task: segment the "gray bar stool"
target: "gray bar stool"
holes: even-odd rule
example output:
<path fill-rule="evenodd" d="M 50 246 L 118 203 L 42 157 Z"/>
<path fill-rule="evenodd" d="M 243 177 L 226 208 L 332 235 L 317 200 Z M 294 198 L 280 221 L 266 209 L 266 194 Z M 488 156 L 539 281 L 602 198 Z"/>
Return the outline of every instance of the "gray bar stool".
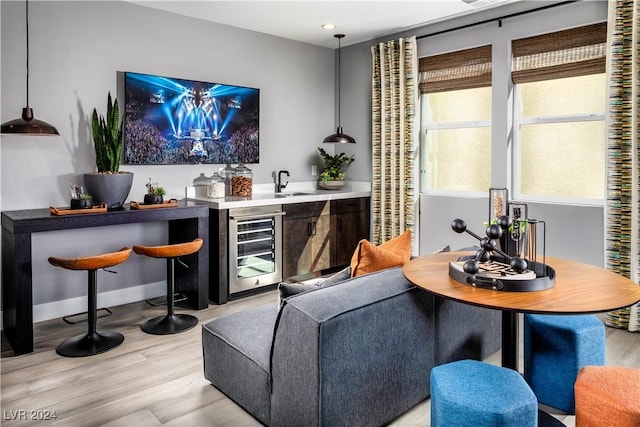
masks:
<path fill-rule="evenodd" d="M 194 316 L 186 314 L 174 314 L 174 264 L 177 257 L 189 255 L 197 252 L 202 247 L 203 241 L 201 238 L 197 238 L 191 242 L 158 246 L 147 246 L 133 245 L 133 251 L 138 254 L 150 257 L 159 258 L 166 258 L 167 262 L 167 314 L 148 320 L 141 325 L 143 331 L 151 334 L 162 335 L 172 334 L 182 332 L 191 329 L 197 325 L 198 319 Z"/>
<path fill-rule="evenodd" d="M 89 356 L 108 351 L 120 345 L 124 339 L 123 335 L 116 332 L 97 330 L 97 270 L 117 265 L 127 260 L 131 253 L 131 249 L 126 247 L 116 252 L 77 258 L 67 258 L 49 257 L 48 260 L 51 265 L 71 270 L 88 270 L 88 330 L 87 334 L 75 336 L 66 340 L 59 345 L 56 350 L 58 354 L 68 357 L 80 357 Z"/>

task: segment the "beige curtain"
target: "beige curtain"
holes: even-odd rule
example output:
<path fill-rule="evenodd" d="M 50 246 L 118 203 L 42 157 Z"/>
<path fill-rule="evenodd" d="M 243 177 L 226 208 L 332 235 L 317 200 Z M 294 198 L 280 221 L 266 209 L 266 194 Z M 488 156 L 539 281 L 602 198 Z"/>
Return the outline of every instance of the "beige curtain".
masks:
<path fill-rule="evenodd" d="M 608 137 L 607 150 L 607 197 L 605 210 L 606 256 L 606 268 L 640 283 L 640 147 L 638 139 L 639 113 L 640 49 L 640 1 L 628 0 L 609 0 L 607 71 L 609 86 Z M 637 304 L 630 308 L 611 312 L 606 315 L 606 325 L 636 331 L 640 331 L 640 312 Z"/>
<path fill-rule="evenodd" d="M 414 240 L 416 223 L 415 212 L 415 175 L 416 137 L 415 124 L 418 100 L 416 37 L 412 36 L 371 46 L 373 71 L 372 82 L 372 200 L 371 204 L 372 216 L 372 243 L 379 244 L 399 235 L 409 228 L 414 232 Z"/>

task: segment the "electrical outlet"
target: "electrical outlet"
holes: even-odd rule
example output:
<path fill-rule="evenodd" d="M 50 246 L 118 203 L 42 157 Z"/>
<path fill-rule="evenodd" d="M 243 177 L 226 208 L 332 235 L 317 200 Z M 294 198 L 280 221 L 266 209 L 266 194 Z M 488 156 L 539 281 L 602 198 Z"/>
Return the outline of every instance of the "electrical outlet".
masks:
<path fill-rule="evenodd" d="M 311 176 L 317 176 L 317 165 L 312 165 L 311 168 Z"/>

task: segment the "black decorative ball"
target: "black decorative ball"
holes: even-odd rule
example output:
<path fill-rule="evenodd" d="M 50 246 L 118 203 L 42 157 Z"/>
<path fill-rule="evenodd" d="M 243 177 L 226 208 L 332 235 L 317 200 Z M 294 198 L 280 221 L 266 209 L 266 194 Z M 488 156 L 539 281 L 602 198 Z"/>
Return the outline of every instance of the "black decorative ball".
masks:
<path fill-rule="evenodd" d="M 491 254 L 487 251 L 483 249 L 477 252 L 476 257 L 480 262 L 487 262 L 490 260 Z"/>
<path fill-rule="evenodd" d="M 451 224 L 451 228 L 457 233 L 461 233 L 465 232 L 467 227 L 465 221 L 461 219 L 454 219 Z"/>
<path fill-rule="evenodd" d="M 478 261 L 472 260 L 467 260 L 463 265 L 463 269 L 465 273 L 471 274 L 475 274 L 477 273 L 479 269 L 479 265 Z"/>
<path fill-rule="evenodd" d="M 497 245 L 496 241 L 492 239 L 485 237 L 480 240 L 480 246 L 486 251 L 492 251 L 496 249 Z"/>
<path fill-rule="evenodd" d="M 502 233 L 502 229 L 499 225 L 495 224 L 490 224 L 486 229 L 486 235 L 491 239 L 498 239 L 501 237 Z"/>
<path fill-rule="evenodd" d="M 497 218 L 497 225 L 501 227 L 502 229 L 506 229 L 512 225 L 512 221 L 510 217 L 506 215 L 503 215 Z"/>
<path fill-rule="evenodd" d="M 521 273 L 527 270 L 528 266 L 527 262 L 525 259 L 516 257 L 511 260 L 510 265 L 513 270 L 518 273 Z"/>

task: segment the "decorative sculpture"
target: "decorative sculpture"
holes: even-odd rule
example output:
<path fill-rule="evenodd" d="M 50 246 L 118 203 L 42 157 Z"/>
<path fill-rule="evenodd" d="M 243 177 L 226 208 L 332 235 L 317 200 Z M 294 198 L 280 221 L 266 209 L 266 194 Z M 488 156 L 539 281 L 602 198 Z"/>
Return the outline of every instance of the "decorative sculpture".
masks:
<path fill-rule="evenodd" d="M 486 262 L 490 260 L 490 252 L 496 252 L 501 255 L 508 261 L 511 268 L 517 273 L 522 273 L 526 271 L 528 266 L 527 262 L 524 258 L 510 256 L 497 247 L 497 241 L 503 234 L 502 230 L 508 228 L 511 224 L 511 220 L 507 215 L 499 216 L 497 224 L 490 224 L 486 229 L 486 237 L 482 238 L 473 232 L 467 229 L 465 221 L 461 219 L 455 219 L 451 225 L 454 232 L 461 233 L 466 232 L 479 240 L 481 249 L 476 254 L 475 259 L 465 261 L 463 268 L 466 273 L 475 274 L 479 271 L 479 261 Z"/>
<path fill-rule="evenodd" d="M 534 228 L 540 221 L 527 219 L 522 221 L 522 212 L 526 210 L 526 205 L 519 203 L 514 203 L 510 210 L 516 214 L 517 226 L 509 215 L 500 215 L 485 228 L 486 237 L 482 237 L 467 228 L 465 221 L 461 219 L 452 220 L 451 229 L 457 233 L 465 233 L 469 234 L 478 240 L 480 248 L 475 255 L 461 257 L 455 262 L 450 263 L 449 274 L 456 280 L 465 284 L 497 290 L 518 291 L 534 291 L 547 289 L 553 286 L 555 282 L 555 273 L 552 268 L 536 261 L 536 242 L 530 242 L 527 247 L 530 253 L 532 247 L 534 252 L 529 254 L 531 259 L 527 260 L 522 254 L 524 234 L 526 228 L 530 223 Z M 514 251 L 515 255 L 511 255 L 499 248 L 499 239 L 508 233 L 508 238 L 502 240 L 504 246 Z M 536 238 L 535 233 L 528 238 Z M 510 244 L 513 241 L 517 242 L 515 246 Z"/>

